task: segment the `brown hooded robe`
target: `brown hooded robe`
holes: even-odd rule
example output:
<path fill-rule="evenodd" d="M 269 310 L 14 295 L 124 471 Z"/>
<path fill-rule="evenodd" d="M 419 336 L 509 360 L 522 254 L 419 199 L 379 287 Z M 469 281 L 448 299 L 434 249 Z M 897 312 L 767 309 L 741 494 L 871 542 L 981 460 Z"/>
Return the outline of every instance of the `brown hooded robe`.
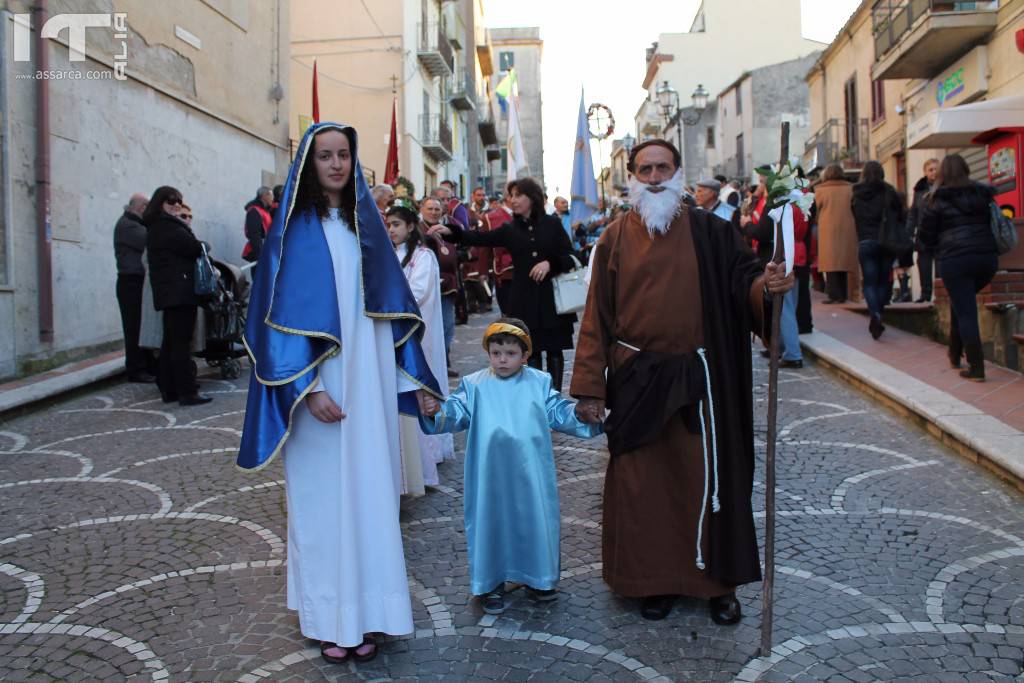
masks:
<path fill-rule="evenodd" d="M 668 418 L 657 441 L 611 458 L 606 475 L 603 512 L 603 576 L 615 593 L 634 597 L 669 594 L 709 597 L 728 593 L 737 585 L 761 579 L 751 500 L 754 464 L 750 330 L 760 329 L 764 314 L 760 263 L 741 237 L 716 216 L 684 206 L 666 234 L 652 237 L 634 210 L 608 226 L 597 243 L 587 304 L 581 327 L 570 392 L 575 397 L 607 398 L 606 377 L 635 352 L 617 342 L 660 354 L 684 354 L 706 347 L 711 382 L 717 438 L 720 511 L 712 513 L 710 501 L 715 488 L 708 445 L 709 492 L 702 532 L 702 552 L 706 570 L 696 567 L 697 526 L 704 492 L 705 458 L 700 436 L 687 428 L 680 412 Z M 706 401 L 705 418 L 711 418 Z"/>

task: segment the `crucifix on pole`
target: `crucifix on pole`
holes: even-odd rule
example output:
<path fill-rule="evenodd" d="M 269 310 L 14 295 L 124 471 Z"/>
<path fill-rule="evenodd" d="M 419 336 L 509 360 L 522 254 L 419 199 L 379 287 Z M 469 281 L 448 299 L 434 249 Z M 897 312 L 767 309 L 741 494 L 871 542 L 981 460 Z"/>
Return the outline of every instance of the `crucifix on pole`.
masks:
<path fill-rule="evenodd" d="M 770 656 L 772 646 L 774 569 L 775 525 L 775 456 L 777 435 L 778 384 L 780 323 L 784 294 L 774 293 L 772 297 L 769 355 L 768 410 L 767 415 L 765 461 L 765 542 L 762 619 L 760 657 Z M 774 253 L 772 261 L 778 265 L 785 262 L 781 216 L 775 225 Z M 789 122 L 782 122 L 779 169 L 783 168 L 788 162 L 789 150 Z M 784 207 L 783 212 L 794 208 Z"/>

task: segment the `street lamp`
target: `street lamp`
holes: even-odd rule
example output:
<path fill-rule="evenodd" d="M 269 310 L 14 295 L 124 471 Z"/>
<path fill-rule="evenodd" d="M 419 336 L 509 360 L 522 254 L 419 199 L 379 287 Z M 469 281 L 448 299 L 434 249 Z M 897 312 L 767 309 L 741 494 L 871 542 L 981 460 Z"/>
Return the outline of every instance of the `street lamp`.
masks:
<path fill-rule="evenodd" d="M 693 126 L 699 122 L 703 112 L 707 107 L 709 94 L 700 83 L 692 94 L 692 107 L 696 114 L 696 117 L 683 117 L 680 105 L 680 97 L 678 91 L 671 86 L 665 79 L 657 88 L 655 93 L 663 116 L 667 124 L 675 120 L 677 131 L 678 142 L 682 147 L 682 125 Z"/>
<path fill-rule="evenodd" d="M 666 80 L 656 89 L 656 93 L 663 117 L 667 120 L 672 118 L 679 108 L 679 92 L 670 86 L 668 81 Z"/>
<path fill-rule="evenodd" d="M 627 154 L 631 151 L 633 146 L 635 143 L 635 138 L 631 134 L 627 133 L 622 139 L 621 142 L 627 153 Z"/>

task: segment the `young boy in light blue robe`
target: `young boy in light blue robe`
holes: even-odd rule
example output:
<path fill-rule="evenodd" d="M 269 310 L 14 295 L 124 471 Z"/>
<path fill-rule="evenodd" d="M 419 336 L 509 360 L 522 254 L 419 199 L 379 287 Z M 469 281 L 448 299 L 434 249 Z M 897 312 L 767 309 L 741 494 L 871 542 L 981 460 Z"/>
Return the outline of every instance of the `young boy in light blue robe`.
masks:
<path fill-rule="evenodd" d="M 590 438 L 602 433 L 602 427 L 580 421 L 575 414 L 575 404 L 553 389 L 550 375 L 525 365 L 533 346 L 526 325 L 517 319 L 504 318 L 489 326 L 482 340 L 491 365 L 465 377 L 442 404 L 431 397 L 419 422 L 427 435 L 468 430 L 465 461 L 464 514 L 472 594 L 482 597 L 483 610 L 490 615 L 505 611 L 504 582 L 523 584 L 536 600 L 555 600 L 560 571 L 560 514 L 551 433 L 552 429 L 581 438 Z"/>

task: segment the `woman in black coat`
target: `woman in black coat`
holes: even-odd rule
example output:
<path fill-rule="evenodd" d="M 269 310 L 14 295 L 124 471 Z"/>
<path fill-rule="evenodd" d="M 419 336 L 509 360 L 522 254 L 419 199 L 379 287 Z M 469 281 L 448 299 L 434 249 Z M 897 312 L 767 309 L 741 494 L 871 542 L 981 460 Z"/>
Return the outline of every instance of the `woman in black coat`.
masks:
<path fill-rule="evenodd" d="M 512 221 L 492 231 L 478 232 L 451 230 L 452 240 L 468 246 L 501 247 L 506 248 L 512 257 L 514 275 L 510 287 L 508 315 L 520 319 L 528 326 L 533 344 L 533 351 L 528 364 L 538 369 L 542 369 L 541 352 L 546 354 L 548 371 L 557 390 L 561 391 L 564 365 L 563 350 L 573 347 L 573 325 L 577 319 L 575 314 L 558 315 L 555 308 L 552 278 L 574 268 L 571 243 L 559 219 L 546 214 L 544 210 L 544 191 L 531 177 L 512 181 L 507 186 L 514 217 Z"/>
<path fill-rule="evenodd" d="M 879 241 L 883 219 L 889 225 L 904 225 L 906 209 L 896 189 L 884 181 L 884 170 L 877 161 L 867 161 L 864 166 L 859 181 L 854 185 L 851 203 L 859 244 L 858 254 L 863 276 L 863 289 L 870 315 L 869 330 L 873 338 L 877 340 L 885 330 L 880 317 L 889 298 L 890 278 L 893 262 L 898 255 L 887 252 Z"/>
<path fill-rule="evenodd" d="M 155 191 L 143 216 L 143 221 L 147 227 L 147 252 L 150 278 L 155 310 L 163 312 L 163 334 L 159 360 L 158 382 L 164 402 L 178 400 L 181 405 L 197 405 L 213 400 L 199 393 L 193 376 L 190 358 L 190 349 L 199 301 L 195 293 L 194 273 L 196 260 L 202 253 L 202 246 L 191 230 L 177 215 L 182 205 L 182 194 L 173 187 L 163 186 Z"/>
<path fill-rule="evenodd" d="M 990 188 L 971 181 L 967 164 L 961 156 L 954 154 L 945 157 L 941 163 L 935 184 L 921 207 L 919 237 L 924 247 L 937 251 L 939 272 L 950 299 L 951 322 L 948 358 L 952 367 L 959 368 L 961 355 L 966 355 L 969 368 L 960 372 L 961 377 L 974 381 L 985 381 L 984 360 L 978 320 L 976 294 L 990 283 L 998 267 L 998 251 L 990 223 L 990 204 L 994 196 Z"/>

